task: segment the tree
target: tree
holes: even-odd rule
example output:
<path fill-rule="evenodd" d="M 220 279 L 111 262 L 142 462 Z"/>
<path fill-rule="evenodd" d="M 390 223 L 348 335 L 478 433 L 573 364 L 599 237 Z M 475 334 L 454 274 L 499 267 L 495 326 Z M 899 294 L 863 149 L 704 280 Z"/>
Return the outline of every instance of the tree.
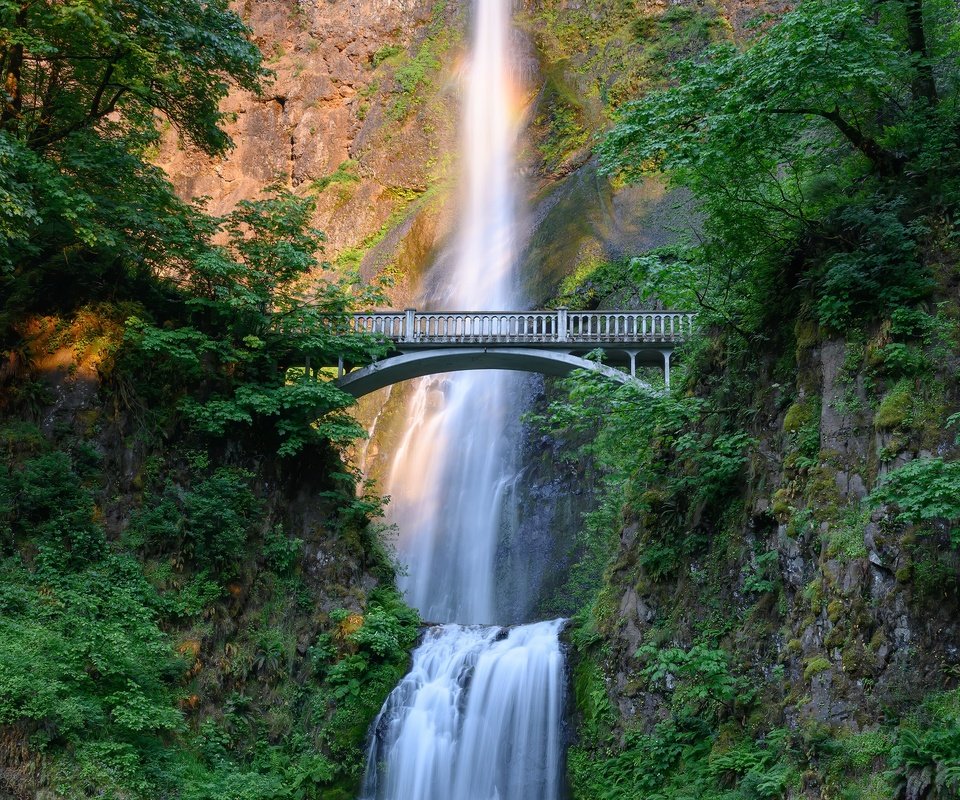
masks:
<path fill-rule="evenodd" d="M 357 422 L 342 412 L 354 399 L 327 380 L 317 379 L 314 370 L 339 362 L 365 363 L 387 352 L 388 343 L 373 336 L 348 333 L 345 316 L 354 304 L 367 308 L 384 300 L 377 287 L 363 288 L 348 279 L 327 279 L 318 275 L 323 234 L 310 226 L 314 201 L 274 187 L 264 199 L 243 202 L 222 220 L 208 219 L 207 239 L 183 268 L 170 276 L 176 291 L 170 319 L 154 321 L 134 317 L 127 321 L 130 361 L 126 372 L 140 374 L 149 362 L 150 383 L 173 392 L 181 410 L 196 430 L 215 437 L 250 431 L 260 446 L 288 457 L 311 445 L 346 443 L 364 435 Z M 222 246 L 210 243 L 214 239 L 226 239 Z"/>
<path fill-rule="evenodd" d="M 151 0 L 0 0 L 0 74 L 2 81 L 0 132 L 0 269 L 18 276 L 0 284 L 10 295 L 29 296 L 45 271 L 67 268 L 68 275 L 121 262 L 124 269 L 156 270 L 168 245 L 197 237 L 188 224 L 191 214 L 175 196 L 161 171 L 149 164 L 148 149 L 158 142 L 163 126 L 171 125 L 191 144 L 207 154 L 222 154 L 230 145 L 219 104 L 231 85 L 257 92 L 265 75 L 259 50 L 248 38 L 248 30 L 224 0 L 187 0 L 175 3 Z"/>
<path fill-rule="evenodd" d="M 224 0 L 188 0 L 172 3 L 155 0 L 66 0 L 61 2 L 4 0 L 0 4 L 0 57 L 5 95 L 0 127 L 40 154 L 77 131 L 94 130 L 104 136 L 157 134 L 157 111 L 193 144 L 209 154 L 221 154 L 230 143 L 221 126 L 225 115 L 218 107 L 231 83 L 256 92 L 265 73 L 258 48 L 248 40 L 248 30 Z"/>
<path fill-rule="evenodd" d="M 856 250 L 858 232 L 836 216 L 856 192 L 886 184 L 867 205 L 879 215 L 899 193 L 922 193 L 924 203 L 951 203 L 958 173 L 957 61 L 947 44 L 957 38 L 956 12 L 938 1 L 808 0 L 742 49 L 728 43 L 709 49 L 702 58 L 678 64 L 673 87 L 650 94 L 627 106 L 599 150 L 605 169 L 631 180 L 653 171 L 667 171 L 674 183 L 692 190 L 705 217 L 697 254 L 705 277 L 699 289 L 704 306 L 740 321 L 741 328 L 754 329 L 773 282 L 783 279 L 794 250 L 806 239 L 837 237 Z M 909 210 L 916 203 L 900 202 L 898 207 Z"/>

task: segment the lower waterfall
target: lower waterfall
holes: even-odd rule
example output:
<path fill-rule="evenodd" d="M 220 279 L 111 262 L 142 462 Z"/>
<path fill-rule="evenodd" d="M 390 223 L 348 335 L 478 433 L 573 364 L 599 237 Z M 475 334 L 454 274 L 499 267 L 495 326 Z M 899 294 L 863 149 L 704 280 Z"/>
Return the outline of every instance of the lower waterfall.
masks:
<path fill-rule="evenodd" d="M 412 669 L 391 694 L 374 724 L 361 800 L 558 800 L 562 776 L 561 718 L 563 705 L 564 673 L 559 637 L 563 619 L 508 628 L 452 625 L 430 628 L 413 657 Z"/>

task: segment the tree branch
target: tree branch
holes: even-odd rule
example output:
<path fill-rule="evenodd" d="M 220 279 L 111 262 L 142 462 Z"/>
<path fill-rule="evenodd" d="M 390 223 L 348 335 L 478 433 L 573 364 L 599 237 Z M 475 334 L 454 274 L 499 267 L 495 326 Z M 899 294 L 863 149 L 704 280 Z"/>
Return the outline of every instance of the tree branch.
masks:
<path fill-rule="evenodd" d="M 79 120 L 55 132 L 49 131 L 49 123 L 39 125 L 30 138 L 29 143 L 33 149 L 42 149 L 54 143 L 63 139 L 72 133 L 87 127 L 115 111 L 117 104 L 124 94 L 128 91 L 128 87 L 111 82 L 117 64 L 124 54 L 122 51 L 116 51 L 107 65 L 99 84 L 92 97 L 86 114 Z M 104 105 L 103 101 L 108 89 L 117 89 Z"/>
<path fill-rule="evenodd" d="M 857 127 L 849 123 L 840 113 L 837 107 L 832 110 L 827 110 L 811 108 L 782 108 L 764 109 L 765 113 L 786 115 L 805 116 L 816 116 L 831 122 L 850 143 L 856 149 L 866 157 L 881 174 L 888 175 L 898 174 L 902 169 L 902 160 L 893 153 L 879 145 L 872 137 L 866 135 Z"/>

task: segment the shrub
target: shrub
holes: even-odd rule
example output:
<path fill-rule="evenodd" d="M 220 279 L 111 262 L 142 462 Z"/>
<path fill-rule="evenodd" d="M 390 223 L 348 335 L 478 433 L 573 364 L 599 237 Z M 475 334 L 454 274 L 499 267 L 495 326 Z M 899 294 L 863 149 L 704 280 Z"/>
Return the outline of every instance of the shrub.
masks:
<path fill-rule="evenodd" d="M 918 259 L 918 238 L 925 231 L 918 223 L 906 224 L 899 219 L 902 200 L 883 204 L 843 207 L 827 225 L 836 229 L 838 237 L 846 244 L 845 250 L 827 257 L 817 284 L 818 295 L 817 310 L 821 324 L 835 330 L 843 330 L 856 319 L 877 316 L 889 309 L 911 304 L 926 297 L 934 287 L 931 278 Z"/>
<path fill-rule="evenodd" d="M 62 451 L 55 451 L 26 461 L 19 470 L 8 476 L 0 475 L 0 532 L 7 531 L 13 538 L 33 536 L 47 559 L 63 560 L 76 567 L 95 560 L 104 553 L 105 539 L 103 531 L 96 521 L 96 509 L 90 492 L 85 488 L 70 456 Z"/>
<path fill-rule="evenodd" d="M 950 524 L 953 545 L 960 547 L 960 530 L 955 526 L 960 520 L 960 461 L 947 462 L 940 458 L 914 460 L 890 472 L 870 495 L 870 501 L 874 508 L 882 504 L 895 505 L 899 511 L 897 517 L 900 521 L 915 523 L 943 520 Z"/>
<path fill-rule="evenodd" d="M 259 522 L 262 505 L 250 488 L 252 474 L 243 469 L 221 468 L 189 490 L 168 484 L 159 498 L 151 498 L 145 506 L 132 516 L 126 540 L 132 546 L 145 546 L 156 551 L 178 549 L 192 558 L 197 567 L 210 568 L 222 575 L 230 574 L 245 554 L 248 537 Z M 282 559 L 268 535 L 268 556 Z"/>

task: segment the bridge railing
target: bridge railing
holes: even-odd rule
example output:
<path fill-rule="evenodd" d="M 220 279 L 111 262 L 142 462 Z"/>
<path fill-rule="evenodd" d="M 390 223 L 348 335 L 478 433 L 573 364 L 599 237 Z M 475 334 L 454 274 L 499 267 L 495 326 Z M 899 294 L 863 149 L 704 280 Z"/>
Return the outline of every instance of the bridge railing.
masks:
<path fill-rule="evenodd" d="M 378 312 L 353 314 L 347 321 L 348 329 L 354 332 L 378 334 L 400 343 L 432 344 L 479 343 L 503 344 L 510 343 L 636 343 L 681 342 L 692 333 L 695 315 L 691 313 L 663 311 L 616 311 L 572 312 L 567 310 L 518 312 L 418 312 L 412 308 L 401 312 Z"/>

